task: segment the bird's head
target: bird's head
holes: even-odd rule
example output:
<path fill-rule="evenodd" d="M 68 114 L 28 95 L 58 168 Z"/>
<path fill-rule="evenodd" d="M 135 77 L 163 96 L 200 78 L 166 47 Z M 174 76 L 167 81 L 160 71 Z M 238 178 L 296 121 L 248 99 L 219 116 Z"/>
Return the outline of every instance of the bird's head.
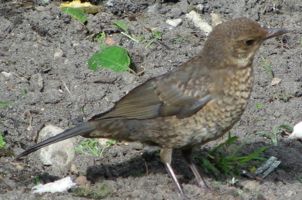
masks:
<path fill-rule="evenodd" d="M 203 53 L 206 53 L 208 57 L 212 57 L 214 63 L 223 58 L 225 58 L 227 63 L 216 64 L 214 65 L 218 67 L 229 66 L 237 66 L 243 68 L 251 65 L 255 54 L 263 42 L 268 39 L 274 37 L 287 33 L 288 31 L 284 29 L 271 29 L 262 27 L 256 22 L 247 18 L 237 18 L 220 24 L 215 27 L 209 36 L 207 42 L 206 40 L 205 47 Z"/>

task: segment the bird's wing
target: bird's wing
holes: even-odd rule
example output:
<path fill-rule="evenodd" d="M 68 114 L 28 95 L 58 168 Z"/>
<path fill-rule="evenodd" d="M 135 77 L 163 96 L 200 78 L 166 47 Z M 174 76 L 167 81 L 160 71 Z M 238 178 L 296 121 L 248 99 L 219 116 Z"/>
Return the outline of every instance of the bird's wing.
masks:
<path fill-rule="evenodd" d="M 139 119 L 147 119 L 165 116 L 170 116 L 174 115 L 180 118 L 191 116 L 198 111 L 212 99 L 207 89 L 206 80 L 209 77 L 203 76 L 197 77 L 183 70 L 172 73 L 155 78 L 149 80 L 143 84 L 135 88 L 131 91 L 119 101 L 116 104 L 109 112 L 94 116 L 91 120 L 114 118 Z M 202 87 L 196 87 L 198 86 L 204 86 Z"/>

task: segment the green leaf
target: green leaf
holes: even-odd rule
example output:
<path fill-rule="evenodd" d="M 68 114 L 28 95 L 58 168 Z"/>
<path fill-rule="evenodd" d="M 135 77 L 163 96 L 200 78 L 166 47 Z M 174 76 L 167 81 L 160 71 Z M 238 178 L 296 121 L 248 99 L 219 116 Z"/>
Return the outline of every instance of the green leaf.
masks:
<path fill-rule="evenodd" d="M 79 8 L 65 7 L 66 8 L 62 8 L 62 10 L 64 13 L 69 15 L 80 22 L 80 23 L 84 24 L 87 20 L 87 16 L 83 10 Z"/>
<path fill-rule="evenodd" d="M 162 39 L 162 37 L 163 33 L 159 31 L 152 31 L 152 34 L 154 38 L 158 40 Z"/>
<path fill-rule="evenodd" d="M 286 124 L 282 124 L 278 126 L 278 129 L 281 131 L 293 132 L 293 127 L 290 125 Z"/>
<path fill-rule="evenodd" d="M 7 101 L 1 101 L 0 99 L 0 109 L 4 109 L 8 107 L 9 106 L 9 102 Z"/>
<path fill-rule="evenodd" d="M 104 32 L 102 32 L 100 33 L 96 36 L 96 38 L 100 46 L 100 48 L 101 50 L 105 48 L 106 47 L 108 46 L 105 44 L 106 37 L 106 33 Z"/>
<path fill-rule="evenodd" d="M 75 151 L 84 154 L 92 155 L 96 157 L 100 157 L 102 153 L 102 149 L 103 149 L 100 144 L 99 144 L 97 140 L 93 139 L 84 139 L 76 148 L 75 146 Z"/>
<path fill-rule="evenodd" d="M 4 139 L 3 134 L 4 133 L 0 132 L 0 149 L 4 148 L 6 144 L 6 143 Z"/>
<path fill-rule="evenodd" d="M 129 69 L 130 63 L 130 58 L 126 49 L 123 48 L 118 46 L 109 46 L 100 51 L 96 52 L 88 61 L 88 63 L 89 69 L 93 70 L 97 70 L 97 69 L 102 67 L 111 69 L 112 70 L 117 72 L 126 71 Z"/>
<path fill-rule="evenodd" d="M 121 20 L 118 20 L 113 22 L 116 27 L 127 33 L 128 33 L 128 26 L 125 21 Z"/>
<path fill-rule="evenodd" d="M 204 168 L 208 173 L 212 173 L 216 175 L 220 174 L 219 173 L 219 171 L 215 166 L 215 165 L 211 163 L 208 159 L 201 158 L 201 165 L 203 166 L 203 170 Z"/>

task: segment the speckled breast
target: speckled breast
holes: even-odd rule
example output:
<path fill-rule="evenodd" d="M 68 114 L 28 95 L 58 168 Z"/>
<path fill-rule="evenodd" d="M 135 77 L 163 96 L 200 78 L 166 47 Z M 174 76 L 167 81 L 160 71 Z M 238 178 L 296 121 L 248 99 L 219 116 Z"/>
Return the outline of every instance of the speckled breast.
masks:
<path fill-rule="evenodd" d="M 244 111 L 251 93 L 253 83 L 252 68 L 245 68 L 236 71 L 232 76 L 227 77 L 225 81 L 225 86 L 223 90 L 223 95 L 209 102 L 207 105 L 194 115 L 188 118 L 180 119 L 173 118 L 168 120 L 171 125 L 172 125 L 173 129 L 169 129 L 163 130 L 162 136 L 158 138 L 157 143 L 166 148 L 179 148 L 193 145 L 202 144 L 220 137 L 230 129 L 240 118 Z M 172 140 L 169 143 L 168 140 Z"/>

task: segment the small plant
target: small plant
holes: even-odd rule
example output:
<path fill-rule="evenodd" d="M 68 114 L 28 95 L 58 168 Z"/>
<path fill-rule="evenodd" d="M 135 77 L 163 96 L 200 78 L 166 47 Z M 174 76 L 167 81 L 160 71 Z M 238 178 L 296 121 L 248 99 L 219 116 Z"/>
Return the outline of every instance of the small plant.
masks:
<path fill-rule="evenodd" d="M 116 20 L 118 21 L 114 21 L 114 25 L 121 30 L 121 34 L 125 35 L 127 37 L 135 42 L 139 43 L 141 41 L 134 36 L 135 35 L 130 34 L 128 26 L 124 20 Z"/>
<path fill-rule="evenodd" d="M 41 182 L 40 176 L 35 176 L 34 179 L 34 185 L 38 185 L 42 183 Z"/>
<path fill-rule="evenodd" d="M 204 156 L 197 158 L 202 166 L 206 173 L 215 174 L 213 175 L 217 177 L 220 175 L 228 176 L 232 176 L 239 175 L 242 170 L 247 168 L 252 169 L 250 162 L 253 161 L 261 161 L 265 159 L 260 155 L 266 151 L 267 147 L 262 147 L 255 150 L 247 155 L 243 155 L 239 152 L 244 148 L 245 145 L 239 145 L 235 143 L 239 140 L 237 136 L 231 136 L 229 135 L 228 139 L 224 142 L 218 145 L 211 150 Z"/>
<path fill-rule="evenodd" d="M 0 149 L 6 148 L 5 147 L 6 143 L 4 139 L 3 134 L 4 133 L 0 132 Z"/>
<path fill-rule="evenodd" d="M 163 33 L 159 31 L 155 30 L 153 30 L 151 31 L 152 35 L 152 38 L 147 42 L 146 47 L 147 48 L 149 47 L 155 42 L 162 39 L 162 35 Z"/>
<path fill-rule="evenodd" d="M 264 108 L 264 104 L 257 102 L 256 105 L 255 105 L 257 110 L 260 110 Z"/>
<path fill-rule="evenodd" d="M 177 37 L 172 39 L 172 43 L 175 44 L 182 44 L 188 42 L 188 39 L 182 36 L 178 35 Z"/>
<path fill-rule="evenodd" d="M 103 183 L 97 183 L 93 185 L 88 187 L 89 186 L 79 187 L 72 189 L 72 194 L 75 196 L 88 198 L 95 199 L 103 199 L 105 198 L 112 193 L 112 188 L 107 185 Z"/>
<path fill-rule="evenodd" d="M 114 140 L 108 140 L 105 145 L 101 145 L 96 139 L 86 139 L 81 142 L 80 143 L 75 149 L 75 151 L 79 153 L 84 154 L 92 155 L 96 157 L 101 157 L 105 149 L 116 144 L 116 141 Z"/>
<path fill-rule="evenodd" d="M 287 132 L 288 133 L 293 131 L 293 127 L 287 124 L 281 124 L 283 125 L 276 126 L 270 131 L 263 131 L 257 132 L 257 134 L 265 137 L 271 140 L 271 143 L 275 146 L 279 145 L 278 144 L 278 139 L 279 135 L 280 135 L 285 132 Z"/>
<path fill-rule="evenodd" d="M 0 109 L 4 109 L 8 107 L 9 106 L 9 102 L 7 101 L 1 101 L 0 99 Z"/>
<path fill-rule="evenodd" d="M 21 96 L 26 96 L 28 92 L 27 89 L 24 88 L 21 92 Z"/>
<path fill-rule="evenodd" d="M 63 11 L 61 12 L 65 12 L 64 13 L 69 15 L 73 18 L 80 22 L 80 23 L 84 24 L 87 20 L 88 19 L 86 14 L 83 9 L 70 7 L 64 7 L 60 9 Z"/>
<path fill-rule="evenodd" d="M 269 76 L 271 79 L 274 77 L 274 72 L 273 74 L 272 66 L 271 62 L 267 59 L 266 59 L 263 57 L 261 57 L 261 65 L 265 71 Z"/>
<path fill-rule="evenodd" d="M 106 33 L 104 32 L 99 33 L 96 37 L 96 38 L 100 46 L 100 48 L 101 50 L 107 47 L 107 45 L 105 43 L 106 37 Z"/>

